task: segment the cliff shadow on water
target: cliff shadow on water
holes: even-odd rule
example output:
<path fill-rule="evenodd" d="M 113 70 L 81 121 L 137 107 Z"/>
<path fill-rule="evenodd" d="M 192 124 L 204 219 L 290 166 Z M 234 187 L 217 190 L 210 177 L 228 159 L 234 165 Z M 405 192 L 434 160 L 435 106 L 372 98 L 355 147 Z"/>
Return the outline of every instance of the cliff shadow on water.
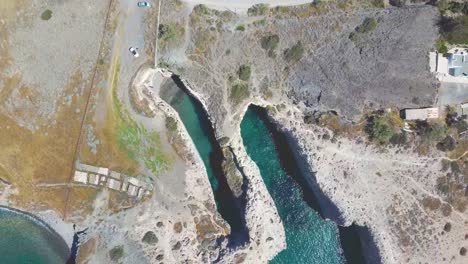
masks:
<path fill-rule="evenodd" d="M 269 116 L 266 109 L 262 107 L 250 104 L 249 109 L 255 112 L 260 118 L 264 120 L 269 132 L 271 133 L 281 164 L 286 172 L 299 186 L 302 192 L 304 201 L 324 219 L 329 219 L 336 223 L 339 229 L 340 243 L 347 263 L 352 264 L 365 263 L 369 264 L 382 263 L 378 249 L 373 240 L 372 235 L 367 227 L 359 226 L 354 224 L 348 227 L 343 226 L 344 220 L 339 209 L 323 192 L 318 185 L 315 174 L 311 169 L 305 156 L 299 152 L 300 147 L 297 141 L 291 134 L 286 131 L 281 130 Z"/>
<path fill-rule="evenodd" d="M 238 198 L 235 197 L 227 182 L 226 176 L 222 168 L 222 163 L 224 159 L 223 152 L 216 138 L 214 129 L 208 115 L 200 101 L 194 97 L 182 81 L 179 76 L 173 75 L 172 79 L 173 83 L 167 83 L 162 86 L 160 94 L 161 98 L 171 105 L 178 113 L 194 143 L 205 165 L 213 192 L 218 211 L 223 218 L 231 226 L 231 233 L 228 237 L 228 246 L 234 248 L 246 244 L 249 240 L 248 230 L 246 225 L 245 212 L 246 202 L 244 194 Z"/>

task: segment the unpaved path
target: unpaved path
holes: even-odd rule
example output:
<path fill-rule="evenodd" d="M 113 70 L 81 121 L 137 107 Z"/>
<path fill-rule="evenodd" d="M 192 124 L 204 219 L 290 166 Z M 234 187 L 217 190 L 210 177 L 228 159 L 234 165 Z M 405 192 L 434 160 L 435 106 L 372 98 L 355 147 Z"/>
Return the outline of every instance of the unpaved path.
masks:
<path fill-rule="evenodd" d="M 297 5 L 314 2 L 310 0 L 238 0 L 234 1 L 230 0 L 184 0 L 182 1 L 193 5 L 200 4 L 204 4 L 210 8 L 220 10 L 224 10 L 228 9 L 238 13 L 246 12 L 248 8 L 255 4 L 264 3 L 270 6 L 284 6 Z"/>

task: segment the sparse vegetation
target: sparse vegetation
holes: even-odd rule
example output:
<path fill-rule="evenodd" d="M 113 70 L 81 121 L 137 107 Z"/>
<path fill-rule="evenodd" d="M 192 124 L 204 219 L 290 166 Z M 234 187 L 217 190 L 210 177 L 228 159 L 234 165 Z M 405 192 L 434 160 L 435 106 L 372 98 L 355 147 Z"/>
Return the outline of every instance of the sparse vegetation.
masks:
<path fill-rule="evenodd" d="M 230 94 L 229 98 L 233 105 L 236 105 L 240 103 L 246 99 L 250 96 L 250 91 L 249 93 L 248 85 L 244 83 L 239 83 L 235 84 L 231 87 Z"/>
<path fill-rule="evenodd" d="M 175 119 L 173 117 L 169 116 L 165 118 L 165 126 L 168 131 L 172 133 L 175 133 L 173 132 L 177 131 L 177 123 Z"/>
<path fill-rule="evenodd" d="M 117 85 L 119 77 L 120 67 L 120 61 L 116 60 L 113 72 L 111 85 L 112 89 L 112 100 L 111 115 L 109 116 L 112 126 L 110 134 L 110 140 L 115 139 L 119 148 L 126 153 L 127 158 L 137 162 L 141 159 L 147 168 L 156 175 L 160 175 L 164 171 L 170 166 L 172 159 L 161 150 L 161 145 L 159 133 L 146 130 L 143 126 L 139 125 L 128 116 L 128 113 L 120 101 L 117 94 Z"/>
<path fill-rule="evenodd" d="M 184 35 L 185 31 L 185 30 L 181 25 L 174 23 L 170 23 L 168 24 L 160 24 L 159 27 L 159 38 L 164 41 L 168 41 L 172 40 L 177 39 Z"/>
<path fill-rule="evenodd" d="M 404 6 L 406 1 L 404 0 L 390 0 L 389 3 L 393 6 L 399 7 L 403 7 Z"/>
<path fill-rule="evenodd" d="M 439 29 L 440 33 L 445 41 L 452 44 L 464 44 L 468 43 L 468 2 L 460 2 L 444 0 L 437 1 L 437 6 L 440 12 L 441 16 L 438 22 Z"/>
<path fill-rule="evenodd" d="M 210 14 L 210 9 L 206 6 L 202 4 L 198 4 L 200 5 L 196 5 L 193 10 L 196 14 L 202 15 L 206 15 Z"/>
<path fill-rule="evenodd" d="M 376 115 L 370 118 L 370 122 L 368 126 L 368 132 L 371 139 L 381 144 L 387 144 L 395 133 L 393 128 L 391 126 L 387 119 L 382 116 Z"/>
<path fill-rule="evenodd" d="M 159 240 L 158 239 L 154 232 L 150 231 L 149 231 L 147 232 L 146 232 L 142 239 L 142 242 L 153 245 L 157 243 L 158 243 Z"/>
<path fill-rule="evenodd" d="M 300 41 L 290 48 L 285 50 L 284 53 L 284 59 L 289 63 L 294 63 L 300 60 L 303 56 L 304 52 L 304 48 L 301 42 Z"/>
<path fill-rule="evenodd" d="M 236 28 L 237 31 L 245 31 L 245 26 L 243 25 L 238 25 Z"/>
<path fill-rule="evenodd" d="M 269 10 L 269 6 L 268 4 L 260 3 L 261 4 L 256 4 L 249 8 L 247 12 L 248 15 L 251 16 L 257 16 L 266 15 Z"/>
<path fill-rule="evenodd" d="M 367 17 L 360 26 L 358 26 L 355 30 L 355 31 L 350 34 L 349 38 L 354 42 L 358 41 L 360 36 L 368 33 L 372 31 L 377 27 L 378 23 L 376 19 L 372 17 Z"/>
<path fill-rule="evenodd" d="M 50 19 L 52 16 L 52 11 L 48 9 L 44 11 L 41 15 L 41 19 L 46 21 Z"/>
<path fill-rule="evenodd" d="M 241 65 L 238 72 L 239 78 L 240 80 L 247 81 L 250 79 L 251 73 L 251 69 L 250 65 Z"/>
<path fill-rule="evenodd" d="M 260 42 L 262 48 L 268 51 L 271 51 L 276 49 L 279 43 L 279 36 L 275 34 L 276 35 L 271 35 L 262 37 Z"/>
<path fill-rule="evenodd" d="M 446 45 L 444 40 L 442 39 L 438 39 L 436 42 L 436 48 L 438 52 L 442 54 L 446 54 L 448 51 L 448 49 Z"/>
<path fill-rule="evenodd" d="M 117 246 L 113 248 L 109 251 L 110 260 L 117 261 L 122 258 L 124 254 L 124 250 L 123 246 Z"/>

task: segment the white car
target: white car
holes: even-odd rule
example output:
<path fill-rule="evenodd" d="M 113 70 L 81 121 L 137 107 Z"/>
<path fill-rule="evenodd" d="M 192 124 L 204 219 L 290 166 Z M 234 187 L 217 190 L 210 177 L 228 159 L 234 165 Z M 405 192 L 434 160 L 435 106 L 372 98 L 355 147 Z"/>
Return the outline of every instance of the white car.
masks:
<path fill-rule="evenodd" d="M 139 58 L 138 48 L 132 47 L 130 47 L 129 50 L 132 55 L 137 58 L 138 56 Z"/>
<path fill-rule="evenodd" d="M 137 5 L 139 7 L 151 7 L 149 3 L 145 1 L 140 1 L 142 2 L 138 2 Z"/>

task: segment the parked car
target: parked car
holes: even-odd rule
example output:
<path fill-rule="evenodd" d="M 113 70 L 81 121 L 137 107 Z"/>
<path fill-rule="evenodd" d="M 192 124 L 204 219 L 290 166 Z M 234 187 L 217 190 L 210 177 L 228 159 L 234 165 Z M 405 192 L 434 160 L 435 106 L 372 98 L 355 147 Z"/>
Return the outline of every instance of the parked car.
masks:
<path fill-rule="evenodd" d="M 141 1 L 137 3 L 137 6 L 140 7 L 151 7 L 149 3 L 145 1 Z"/>
<path fill-rule="evenodd" d="M 129 50 L 131 54 L 135 57 L 139 57 L 138 48 L 132 47 L 130 47 Z"/>

